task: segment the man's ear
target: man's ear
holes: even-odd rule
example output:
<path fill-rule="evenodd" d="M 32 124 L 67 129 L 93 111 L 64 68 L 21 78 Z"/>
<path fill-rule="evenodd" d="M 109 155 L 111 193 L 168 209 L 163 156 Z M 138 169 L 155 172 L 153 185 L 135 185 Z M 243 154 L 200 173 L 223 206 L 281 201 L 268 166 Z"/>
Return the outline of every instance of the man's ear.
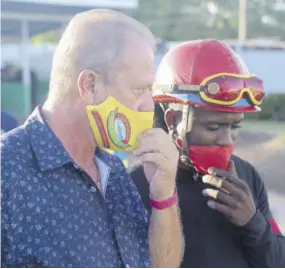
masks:
<path fill-rule="evenodd" d="M 177 133 L 177 128 L 180 121 L 181 113 L 180 111 L 176 111 L 170 108 L 169 108 L 165 111 L 164 118 L 164 119 L 169 131 L 172 135 L 176 135 Z"/>
<path fill-rule="evenodd" d="M 98 74 L 97 74 L 91 70 L 87 69 L 81 71 L 78 77 L 78 87 L 79 93 L 85 104 L 89 104 L 89 105 L 93 104 L 95 98 L 94 97 L 96 93 L 96 84 L 98 80 Z"/>

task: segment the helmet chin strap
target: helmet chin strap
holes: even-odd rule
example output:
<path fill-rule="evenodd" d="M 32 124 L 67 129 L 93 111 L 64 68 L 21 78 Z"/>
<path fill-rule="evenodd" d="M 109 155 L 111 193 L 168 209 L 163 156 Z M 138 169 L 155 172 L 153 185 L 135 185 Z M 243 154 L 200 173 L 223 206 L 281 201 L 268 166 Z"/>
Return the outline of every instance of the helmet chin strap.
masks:
<path fill-rule="evenodd" d="M 192 106 L 185 105 L 183 106 L 182 117 L 182 128 L 181 132 L 182 148 L 182 153 L 180 157 L 181 162 L 187 166 L 193 168 L 193 167 L 189 158 L 188 148 L 188 144 L 186 136 L 187 131 L 191 131 L 193 122 L 194 112 L 194 107 Z"/>
<path fill-rule="evenodd" d="M 188 144 L 186 136 L 186 133 L 191 131 L 194 119 L 194 115 L 195 111 L 194 110 L 194 106 L 183 105 L 182 124 L 181 136 L 182 144 L 182 152 L 180 157 L 180 161 L 190 169 L 193 173 L 193 178 L 196 182 L 198 180 L 200 176 L 198 172 L 196 170 L 191 163 L 189 156 L 188 148 Z"/>

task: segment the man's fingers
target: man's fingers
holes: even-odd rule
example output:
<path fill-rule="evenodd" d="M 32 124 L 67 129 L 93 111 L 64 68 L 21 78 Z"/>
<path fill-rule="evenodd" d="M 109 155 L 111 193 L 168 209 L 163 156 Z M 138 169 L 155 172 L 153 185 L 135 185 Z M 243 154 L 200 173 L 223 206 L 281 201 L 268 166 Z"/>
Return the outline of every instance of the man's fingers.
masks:
<path fill-rule="evenodd" d="M 166 148 L 170 150 L 177 150 L 175 143 L 173 141 L 166 132 L 159 128 L 152 128 L 154 129 L 149 129 L 143 132 L 138 138 L 139 146 L 143 146 L 150 143 L 154 145 L 156 145 L 162 148 Z"/>
<path fill-rule="evenodd" d="M 143 154 L 147 153 L 156 152 L 162 154 L 165 158 L 171 160 L 169 159 L 177 158 L 177 162 L 179 154 L 177 149 L 175 145 L 172 140 L 170 140 L 168 136 L 167 137 L 165 133 L 161 136 L 156 133 L 156 136 L 148 135 L 150 136 L 144 136 L 144 139 L 139 140 L 139 145 L 137 149 L 133 152 L 134 156 L 140 156 Z"/>
<path fill-rule="evenodd" d="M 230 194 L 233 196 L 242 198 L 244 191 L 239 188 L 233 184 L 226 180 L 226 178 L 220 178 L 216 176 L 210 175 L 206 175 L 202 177 L 202 180 L 205 184 L 209 184 L 218 188 L 225 192 L 225 193 Z"/>
<path fill-rule="evenodd" d="M 229 206 L 221 204 L 212 200 L 209 200 L 207 203 L 208 206 L 214 210 L 218 211 L 224 214 L 225 216 L 230 217 L 232 216 L 232 208 L 229 207 Z"/>
<path fill-rule="evenodd" d="M 133 151 L 133 155 L 136 157 L 138 157 L 146 153 L 157 152 L 158 152 L 158 147 L 154 146 L 150 143 L 147 143 L 142 146 L 143 145 L 139 145 L 139 147 Z"/>
<path fill-rule="evenodd" d="M 221 170 L 217 168 L 210 168 L 208 172 L 209 172 L 210 175 L 218 176 L 219 177 L 224 178 L 233 184 L 242 189 L 248 191 L 248 187 L 246 183 L 240 179 L 235 175 L 227 171 Z M 234 167 L 230 168 L 233 169 L 233 168 Z"/>
<path fill-rule="evenodd" d="M 139 157 L 148 153 L 157 153 L 164 156 L 167 160 L 168 159 L 172 156 L 168 156 L 166 151 L 158 145 L 157 144 L 155 145 L 149 141 L 149 143 L 144 143 L 143 146 L 141 144 L 133 153 L 135 157 Z"/>
<path fill-rule="evenodd" d="M 203 195 L 210 197 L 211 197 L 220 201 L 232 208 L 237 208 L 238 203 L 235 198 L 221 191 L 213 189 L 204 189 L 203 191 Z"/>
<path fill-rule="evenodd" d="M 147 141 L 151 141 L 156 144 L 165 143 L 166 139 L 168 143 L 169 142 L 173 142 L 172 141 L 168 135 L 161 129 L 155 128 L 151 129 L 149 129 L 145 131 L 141 134 L 139 135 L 138 140 L 139 145 L 144 145 Z"/>
<path fill-rule="evenodd" d="M 220 178 L 216 176 L 212 175 L 206 175 L 202 177 L 202 181 L 205 183 L 209 184 L 218 188 L 222 188 L 222 187 L 224 183 L 224 178 Z"/>
<path fill-rule="evenodd" d="M 163 129 L 159 128 L 150 128 L 152 129 L 148 129 L 141 133 L 139 137 L 139 140 L 143 139 L 148 136 L 151 136 L 159 134 L 159 135 L 166 136 L 164 135 L 168 136 L 167 135 Z"/>
<path fill-rule="evenodd" d="M 165 169 L 165 167 L 168 167 L 169 169 L 168 161 L 165 156 L 162 155 L 162 154 L 155 152 L 151 152 L 153 153 L 146 153 L 142 155 L 141 156 L 140 158 L 142 163 L 154 163 L 161 169 Z"/>
<path fill-rule="evenodd" d="M 237 176 L 237 174 L 234 162 L 231 160 L 230 160 L 228 168 L 228 172 L 229 172 L 234 175 Z"/>

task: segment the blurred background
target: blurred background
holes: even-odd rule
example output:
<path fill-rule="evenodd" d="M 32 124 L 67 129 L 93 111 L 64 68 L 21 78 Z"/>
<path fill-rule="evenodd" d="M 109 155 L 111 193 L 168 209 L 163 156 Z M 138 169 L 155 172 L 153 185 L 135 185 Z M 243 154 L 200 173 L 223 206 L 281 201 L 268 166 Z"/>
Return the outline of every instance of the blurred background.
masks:
<path fill-rule="evenodd" d="M 208 38 L 215 38 L 224 41 L 240 54 L 249 67 L 250 71 L 263 79 L 267 92 L 267 96 L 262 107 L 262 112 L 247 116 L 245 123 L 236 147 L 236 154 L 254 164 L 263 178 L 268 189 L 272 210 L 284 233 L 285 231 L 285 85 L 285 0 L 135 0 L 1 0 L 1 131 L 6 132 L 24 121 L 36 105 L 44 103 L 49 87 L 49 78 L 53 53 L 64 29 L 72 16 L 78 12 L 92 8 L 106 8 L 119 10 L 139 20 L 152 30 L 157 39 L 157 49 L 155 61 L 156 67 L 165 53 L 173 46 L 181 42 L 188 40 Z M 115 153 L 126 162 L 126 155 Z"/>

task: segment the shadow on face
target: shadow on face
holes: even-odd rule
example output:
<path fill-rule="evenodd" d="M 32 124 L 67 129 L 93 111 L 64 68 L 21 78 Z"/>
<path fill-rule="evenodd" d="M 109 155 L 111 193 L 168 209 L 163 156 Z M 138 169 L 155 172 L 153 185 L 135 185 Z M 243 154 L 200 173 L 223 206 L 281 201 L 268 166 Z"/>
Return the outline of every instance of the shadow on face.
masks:
<path fill-rule="evenodd" d="M 242 113 L 223 112 L 196 108 L 194 120 L 191 132 L 187 132 L 187 140 L 189 144 L 203 146 L 224 146 L 233 145 L 235 142 L 240 129 L 241 129 L 241 124 L 244 118 L 244 114 Z"/>

